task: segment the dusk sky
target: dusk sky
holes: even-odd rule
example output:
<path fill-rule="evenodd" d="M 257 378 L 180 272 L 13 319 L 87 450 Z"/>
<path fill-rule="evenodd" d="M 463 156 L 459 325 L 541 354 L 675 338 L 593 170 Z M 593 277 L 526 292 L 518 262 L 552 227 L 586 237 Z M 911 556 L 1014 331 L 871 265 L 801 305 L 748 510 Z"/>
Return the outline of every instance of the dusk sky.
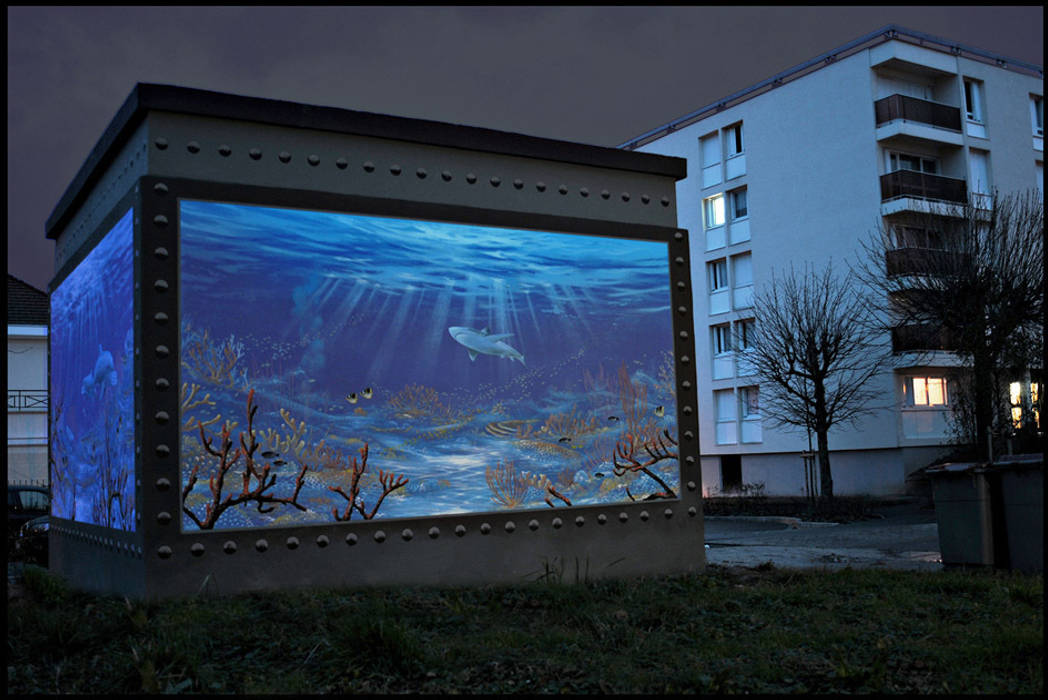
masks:
<path fill-rule="evenodd" d="M 1042 66 L 1043 62 L 1043 7 L 1005 7 L 552 7 L 8 7 L 8 272 L 43 290 L 53 275 L 54 244 L 43 234 L 46 219 L 136 82 L 160 83 L 461 124 L 612 147 L 655 127 L 890 23 Z"/>

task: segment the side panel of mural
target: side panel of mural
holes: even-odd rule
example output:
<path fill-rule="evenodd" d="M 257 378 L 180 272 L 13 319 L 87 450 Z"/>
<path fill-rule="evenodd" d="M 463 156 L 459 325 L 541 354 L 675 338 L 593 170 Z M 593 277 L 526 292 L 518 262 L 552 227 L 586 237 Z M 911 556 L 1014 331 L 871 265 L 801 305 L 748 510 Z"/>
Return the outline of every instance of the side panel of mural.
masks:
<path fill-rule="evenodd" d="M 51 295 L 51 454 L 52 514 L 58 517 L 130 531 L 135 529 L 134 427 L 133 415 L 133 211 L 129 210 Z"/>
<path fill-rule="evenodd" d="M 675 498 L 679 488 L 672 321 L 667 244 L 659 242 L 213 202 L 180 201 L 181 400 L 183 529 L 256 527 Z"/>

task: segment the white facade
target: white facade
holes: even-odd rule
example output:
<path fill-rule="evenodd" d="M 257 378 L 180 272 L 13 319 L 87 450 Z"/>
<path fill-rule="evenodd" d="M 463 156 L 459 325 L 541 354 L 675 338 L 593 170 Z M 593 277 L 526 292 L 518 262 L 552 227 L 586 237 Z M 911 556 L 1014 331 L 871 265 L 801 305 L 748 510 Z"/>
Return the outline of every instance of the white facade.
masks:
<path fill-rule="evenodd" d="M 679 226 L 690 231 L 703 483 L 707 495 L 727 489 L 741 483 L 765 485 L 765 494 L 802 495 L 805 488 L 801 452 L 810 447 L 805 430 L 774 428 L 760 418 L 760 383 L 746 370 L 743 349 L 724 346 L 730 330 L 752 318 L 751 296 L 776 274 L 810 264 L 820 268 L 830 262 L 842 272 L 861 255 L 860 241 L 879 228 L 883 218 L 927 207 L 930 200 L 949 199 L 958 191 L 974 194 L 1043 188 L 1043 76 L 1033 67 L 1002 66 L 974 50 L 916 45 L 916 34 L 893 27 L 891 33 L 869 35 L 743 96 L 736 95 L 638 139 L 637 150 L 687 158 L 689 176 L 677 184 Z M 877 411 L 852 426 L 835 427 L 829 435 L 835 494 L 904 494 L 906 474 L 934 460 L 947 440 L 948 395 L 941 380 L 957 362 L 943 352 L 919 365 L 886 371 L 872 380 L 882 400 Z M 913 184 L 923 171 L 934 187 L 915 193 Z M 902 185 L 883 175 L 904 170 Z"/>
<path fill-rule="evenodd" d="M 7 482 L 37 482 L 44 483 L 48 481 L 47 448 L 47 405 L 48 339 L 46 326 L 26 325 L 7 325 L 7 377 L 8 399 L 7 422 Z"/>

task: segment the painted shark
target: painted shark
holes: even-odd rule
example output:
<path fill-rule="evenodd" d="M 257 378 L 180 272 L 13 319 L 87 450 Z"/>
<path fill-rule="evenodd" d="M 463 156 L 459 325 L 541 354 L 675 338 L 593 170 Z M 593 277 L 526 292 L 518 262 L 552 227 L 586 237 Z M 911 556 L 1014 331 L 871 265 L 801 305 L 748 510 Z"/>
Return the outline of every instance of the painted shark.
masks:
<path fill-rule="evenodd" d="M 478 331 L 472 328 L 466 327 L 453 326 L 448 328 L 448 332 L 455 341 L 467 348 L 471 360 L 475 361 L 478 354 L 483 354 L 517 360 L 524 364 L 524 356 L 518 351 L 503 341 L 514 334 L 509 333 L 501 334 L 488 334 L 487 327 Z"/>

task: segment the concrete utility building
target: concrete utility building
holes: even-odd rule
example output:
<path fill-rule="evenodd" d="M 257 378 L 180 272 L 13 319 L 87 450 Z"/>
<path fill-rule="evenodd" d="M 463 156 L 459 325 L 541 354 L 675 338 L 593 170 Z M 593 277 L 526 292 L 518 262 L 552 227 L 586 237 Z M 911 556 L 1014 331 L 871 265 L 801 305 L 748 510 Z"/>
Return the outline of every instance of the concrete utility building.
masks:
<path fill-rule="evenodd" d="M 677 182 L 679 225 L 691 232 L 703 490 L 709 495 L 763 482 L 767 494 L 798 495 L 806 492 L 802 452 L 810 447 L 805 430 L 771 429 L 760 408 L 761 385 L 739 360 L 746 347 L 733 348 L 731 340 L 753 323 L 752 291 L 791 266 L 832 264 L 842 270 L 861 253 L 860 242 L 885 222 L 926 210 L 931 202 L 962 203 L 995 190 L 1005 193 L 1043 187 L 1043 68 L 890 25 L 621 144 L 622 148 L 687 158 L 688 177 Z M 894 494 L 906 491 L 906 476 L 936 458 L 949 438 L 950 370 L 958 364 L 950 353 L 910 352 L 930 350 L 897 337 L 892 348 L 904 360 L 872 381 L 889 406 L 851 426 L 830 430 L 835 494 Z M 1040 387 L 1028 377 L 1011 385 L 1012 402 L 1028 402 Z M 933 247 L 930 243 L 907 242 L 891 253 L 906 256 L 906 248 Z"/>
<path fill-rule="evenodd" d="M 48 297 L 46 293 L 9 274 L 7 282 L 7 473 L 8 483 L 31 483 L 46 484 L 48 480 L 47 418 L 48 414 Z"/>

